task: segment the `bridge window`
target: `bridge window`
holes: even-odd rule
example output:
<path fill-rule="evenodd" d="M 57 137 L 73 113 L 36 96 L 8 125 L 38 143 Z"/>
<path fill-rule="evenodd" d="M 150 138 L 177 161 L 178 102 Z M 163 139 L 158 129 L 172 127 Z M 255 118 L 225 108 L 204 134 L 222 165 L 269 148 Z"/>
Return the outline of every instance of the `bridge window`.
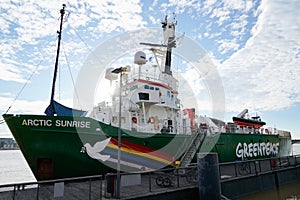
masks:
<path fill-rule="evenodd" d="M 149 100 L 149 93 L 138 93 L 140 101 L 141 100 Z"/>

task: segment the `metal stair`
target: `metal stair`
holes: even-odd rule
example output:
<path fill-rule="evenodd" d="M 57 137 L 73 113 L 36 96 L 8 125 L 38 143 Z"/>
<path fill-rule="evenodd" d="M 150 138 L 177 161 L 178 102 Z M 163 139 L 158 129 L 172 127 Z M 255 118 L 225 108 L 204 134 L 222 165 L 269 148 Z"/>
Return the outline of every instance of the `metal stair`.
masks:
<path fill-rule="evenodd" d="M 180 167 L 184 167 L 188 165 L 189 165 L 196 153 L 201 144 L 204 139 L 206 135 L 207 129 L 200 129 L 200 131 L 196 133 L 194 137 L 188 147 L 187 150 L 181 158 L 180 163 Z"/>

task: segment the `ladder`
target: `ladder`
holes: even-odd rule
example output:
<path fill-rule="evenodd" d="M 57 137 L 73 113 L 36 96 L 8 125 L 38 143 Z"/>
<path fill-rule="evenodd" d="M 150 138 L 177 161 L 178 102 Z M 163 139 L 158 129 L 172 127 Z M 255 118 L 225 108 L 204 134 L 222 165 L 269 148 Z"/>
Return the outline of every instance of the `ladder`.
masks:
<path fill-rule="evenodd" d="M 194 137 L 193 137 L 191 142 L 187 148 L 187 150 L 181 158 L 180 162 L 180 166 L 183 167 L 189 165 L 196 153 L 202 143 L 203 142 L 206 135 L 207 129 L 200 129 L 200 131 L 196 133 Z"/>

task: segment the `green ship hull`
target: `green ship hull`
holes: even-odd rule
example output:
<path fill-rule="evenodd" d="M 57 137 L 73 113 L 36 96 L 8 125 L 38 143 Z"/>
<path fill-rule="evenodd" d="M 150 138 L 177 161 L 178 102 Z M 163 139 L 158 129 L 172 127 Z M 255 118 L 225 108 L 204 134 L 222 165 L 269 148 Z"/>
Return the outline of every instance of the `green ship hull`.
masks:
<path fill-rule="evenodd" d="M 102 123 L 87 117 L 70 117 L 54 116 L 32 115 L 15 115 L 5 114 L 3 116 L 7 124 L 19 146 L 28 164 L 37 180 L 54 179 L 103 174 L 115 171 L 117 163 L 113 162 L 117 157 L 117 144 L 118 128 Z M 172 165 L 182 156 L 193 139 L 192 135 L 174 134 L 151 134 L 121 130 L 122 137 L 121 158 L 126 163 L 135 163 L 122 166 L 121 170 L 128 171 L 126 170 L 141 170 L 136 167 L 146 165 L 153 169 Z M 283 156 L 289 155 L 291 148 L 291 140 L 290 136 L 269 135 L 255 134 L 221 133 L 204 137 L 198 150 L 202 152 L 217 152 L 219 157 L 219 162 L 229 162 L 239 160 Z M 110 155 L 110 161 L 100 161 L 93 158 L 83 149 L 87 142 L 93 146 L 97 141 L 102 141 L 107 138 L 111 138 L 110 142 L 103 151 L 103 153 Z"/>
<path fill-rule="evenodd" d="M 266 158 L 275 157 L 280 157 L 290 155 L 292 146 L 291 145 L 291 136 L 282 136 L 271 134 L 270 135 L 264 134 L 255 134 L 233 133 L 222 133 L 219 135 L 215 135 L 208 137 L 206 137 L 201 149 L 202 152 L 214 152 L 218 153 L 219 158 L 219 162 L 231 162 L 241 160 L 246 160 Z"/>

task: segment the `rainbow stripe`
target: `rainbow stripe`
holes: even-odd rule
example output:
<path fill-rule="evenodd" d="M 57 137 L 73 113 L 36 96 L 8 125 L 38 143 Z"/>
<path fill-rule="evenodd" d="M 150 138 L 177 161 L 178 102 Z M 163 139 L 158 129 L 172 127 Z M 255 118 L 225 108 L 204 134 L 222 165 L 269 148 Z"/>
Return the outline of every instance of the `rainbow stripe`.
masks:
<path fill-rule="evenodd" d="M 161 151 L 144 146 L 136 144 L 126 141 L 122 141 L 121 144 L 121 160 L 125 160 L 125 161 L 146 166 L 150 168 L 162 168 L 166 166 L 171 165 L 173 164 L 175 160 L 174 157 Z M 112 137 L 110 142 L 107 146 L 102 153 L 105 154 L 109 155 L 116 158 L 117 154 L 118 146 L 117 139 L 113 138 Z"/>

